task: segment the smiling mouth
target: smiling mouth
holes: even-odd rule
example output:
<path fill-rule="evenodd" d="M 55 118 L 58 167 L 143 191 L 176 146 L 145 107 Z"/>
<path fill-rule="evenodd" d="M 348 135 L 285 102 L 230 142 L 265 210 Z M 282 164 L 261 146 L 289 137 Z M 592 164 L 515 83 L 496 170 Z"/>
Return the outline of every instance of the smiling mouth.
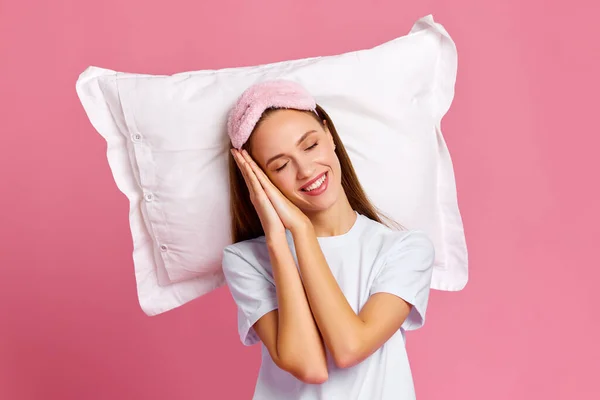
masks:
<path fill-rule="evenodd" d="M 306 187 L 301 189 L 300 190 L 304 192 L 310 192 L 318 189 L 324 184 L 327 179 L 328 175 L 328 172 L 325 172 L 323 175 L 314 182 Z"/>

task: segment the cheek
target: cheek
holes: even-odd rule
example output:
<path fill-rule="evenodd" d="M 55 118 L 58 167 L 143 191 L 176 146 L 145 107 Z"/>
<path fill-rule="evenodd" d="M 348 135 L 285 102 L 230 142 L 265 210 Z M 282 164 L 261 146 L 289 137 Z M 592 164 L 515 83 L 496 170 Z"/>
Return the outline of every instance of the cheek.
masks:
<path fill-rule="evenodd" d="M 335 183 L 336 181 L 336 186 L 341 185 L 342 179 L 342 173 L 341 166 L 339 160 L 335 154 L 334 155 L 330 165 L 332 169 L 335 176 L 334 181 Z"/>
<path fill-rule="evenodd" d="M 329 165 L 333 168 L 338 162 L 337 157 L 332 147 L 326 146 L 322 146 L 319 151 L 314 153 L 313 161 L 322 164 Z"/>
<path fill-rule="evenodd" d="M 334 171 L 335 172 L 339 173 L 341 169 L 340 163 L 335 152 L 332 151 L 327 154 L 325 159 L 326 164 L 330 166 Z"/>
<path fill-rule="evenodd" d="M 294 175 L 286 170 L 292 169 L 287 167 L 285 171 L 268 175 L 269 178 L 274 185 L 287 197 L 293 192 L 294 184 Z"/>

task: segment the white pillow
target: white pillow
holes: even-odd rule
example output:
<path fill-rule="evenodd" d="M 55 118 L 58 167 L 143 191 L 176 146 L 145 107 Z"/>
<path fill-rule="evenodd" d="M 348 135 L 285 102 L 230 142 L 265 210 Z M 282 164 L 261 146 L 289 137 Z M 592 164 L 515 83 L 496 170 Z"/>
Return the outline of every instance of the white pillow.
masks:
<path fill-rule="evenodd" d="M 231 243 L 227 160 L 229 141 L 225 128 L 227 112 L 244 89 L 257 82 L 277 78 L 291 79 L 303 84 L 330 115 L 346 147 L 361 182 L 373 204 L 407 228 L 425 230 L 435 244 L 436 254 L 432 284 L 433 289 L 453 291 L 462 289 L 467 281 L 467 250 L 457 199 L 452 162 L 440 129 L 440 121 L 452 103 L 457 65 L 456 47 L 448 34 L 430 15 L 416 21 L 409 34 L 373 48 L 339 55 L 288 61 L 259 66 L 187 72 L 166 76 L 126 73 L 90 66 L 79 77 L 75 89 L 94 128 L 106 139 L 108 160 L 117 185 L 130 201 L 130 223 L 134 248 L 133 254 L 139 301 L 146 315 L 154 315 L 167 311 L 205 294 L 225 283 L 221 267 L 222 248 Z"/>

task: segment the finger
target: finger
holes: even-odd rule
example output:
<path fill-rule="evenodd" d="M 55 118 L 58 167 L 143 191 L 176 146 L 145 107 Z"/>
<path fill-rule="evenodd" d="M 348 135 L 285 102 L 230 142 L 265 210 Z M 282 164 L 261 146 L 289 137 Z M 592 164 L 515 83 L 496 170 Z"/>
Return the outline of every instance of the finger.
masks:
<path fill-rule="evenodd" d="M 274 185 L 268 177 L 264 172 L 252 158 L 247 151 L 243 150 L 242 155 L 245 161 L 249 164 L 259 180 L 263 184 L 267 187 L 275 187 Z"/>
<path fill-rule="evenodd" d="M 268 195 L 272 195 L 274 191 L 279 192 L 279 190 L 272 182 L 264 172 L 252 158 L 244 149 L 242 154 L 245 161 L 250 166 L 257 178 L 261 185 L 261 186 Z"/>
<path fill-rule="evenodd" d="M 263 193 L 264 193 L 264 190 L 261 185 L 259 180 L 249 164 L 245 163 L 244 165 L 246 169 L 247 174 L 251 183 L 252 187 L 256 194 Z"/>
<path fill-rule="evenodd" d="M 244 165 L 245 161 L 240 158 L 240 155 L 238 151 L 234 149 L 231 152 L 237 166 L 238 167 L 249 190 L 251 190 L 251 183 L 247 173 L 246 167 Z"/>
<path fill-rule="evenodd" d="M 241 152 L 237 150 L 233 149 L 231 152 L 237 164 L 240 168 L 242 171 L 243 167 L 244 162 L 245 164 L 245 160 L 242 156 Z"/>
<path fill-rule="evenodd" d="M 246 150 L 242 150 L 242 152 L 240 152 L 240 154 L 245 161 L 245 162 L 249 163 L 252 167 L 258 171 L 259 171 L 264 174 L 264 173 L 260 167 L 258 166 L 254 160 Z"/>
<path fill-rule="evenodd" d="M 242 174 L 246 185 L 248 189 L 251 199 L 255 198 L 259 198 L 264 191 L 255 177 L 253 172 L 247 162 L 242 158 L 241 154 L 237 150 L 234 155 L 234 156 Z"/>
<path fill-rule="evenodd" d="M 265 192 L 262 187 L 260 182 L 252 168 L 252 166 L 247 162 L 245 160 L 239 152 L 238 155 L 240 158 L 240 162 L 243 166 L 244 173 L 247 179 L 247 183 L 254 192 L 255 195 L 259 195 Z"/>

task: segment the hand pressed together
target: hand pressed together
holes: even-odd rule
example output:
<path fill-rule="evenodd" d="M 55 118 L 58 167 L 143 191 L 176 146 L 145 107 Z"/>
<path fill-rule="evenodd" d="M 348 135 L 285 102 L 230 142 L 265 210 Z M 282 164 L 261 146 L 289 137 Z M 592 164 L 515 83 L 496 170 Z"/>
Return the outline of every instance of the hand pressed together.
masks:
<path fill-rule="evenodd" d="M 283 195 L 251 157 L 246 150 L 239 151 L 233 148 L 231 151 L 235 160 L 243 175 L 245 181 L 250 193 L 250 197 L 260 219 L 267 238 L 274 235 L 284 234 L 286 228 L 293 231 L 310 223 L 308 217 L 295 205 Z"/>

